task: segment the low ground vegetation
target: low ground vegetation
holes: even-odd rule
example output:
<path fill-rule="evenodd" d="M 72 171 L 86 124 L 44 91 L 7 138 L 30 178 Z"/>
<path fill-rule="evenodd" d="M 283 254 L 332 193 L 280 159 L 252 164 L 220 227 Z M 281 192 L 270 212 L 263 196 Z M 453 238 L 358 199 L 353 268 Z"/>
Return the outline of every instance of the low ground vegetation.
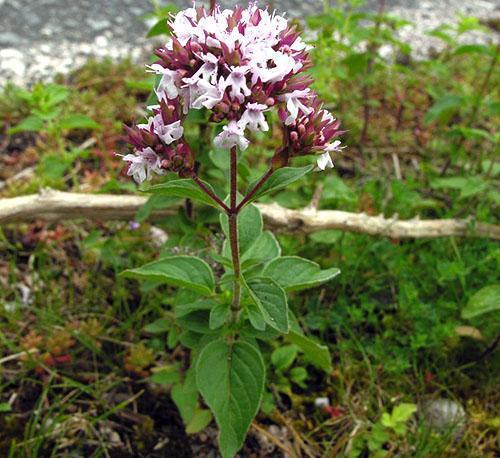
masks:
<path fill-rule="evenodd" d="M 293 295 L 289 303 L 304 328 L 330 347 L 334 370 L 325 378 L 294 345 L 270 342 L 267 355 L 272 366 L 266 397 L 242 452 L 243 456 L 331 456 L 494 457 L 497 449 L 498 407 L 498 318 L 492 311 L 498 307 L 499 247 L 494 241 L 477 239 L 395 240 L 329 230 L 311 234 L 277 233 L 283 253 L 311 258 L 325 268 L 336 266 L 343 272 L 326 286 Z M 189 381 L 183 380 L 183 392 L 172 396 L 171 387 L 182 380 L 189 354 L 172 319 L 172 306 L 181 298 L 167 287 L 158 289 L 117 275 L 162 255 L 195 254 L 216 267 L 222 239 L 214 234 L 217 212 L 182 200 L 155 196 L 130 222 L 69 222 L 10 225 L 0 228 L 0 456 L 213 456 L 217 434 L 207 410 L 190 394 Z M 455 27 L 444 26 L 430 32 L 443 41 L 443 50 L 425 61 L 413 61 L 409 45 L 398 42 L 394 33 L 404 22 L 384 14 L 370 15 L 351 8 L 326 10 L 323 15 L 305 19 L 313 32 L 316 89 L 347 130 L 343 143 L 349 146 L 337 157 L 335 171 L 288 188 L 268 199 L 290 208 L 306 207 L 320 188 L 319 208 L 423 218 L 470 217 L 474 220 L 497 223 L 499 197 L 498 132 L 498 45 L 460 44 L 459 37 L 470 29 L 486 29 L 473 18 L 461 18 Z M 140 119 L 154 81 L 144 77 L 143 67 L 127 62 L 91 61 L 71 74 L 25 90 L 8 84 L 0 93 L 0 197 L 23 195 L 47 187 L 78 192 L 134 193 L 137 187 L 126 178 L 115 152 L 127 153 L 122 127 Z M 211 164 L 209 181 L 224 184 L 228 166 L 211 146 L 212 127 L 201 113 L 190 118 L 187 136 L 204 164 Z M 423 420 L 423 404 L 435 398 L 446 398 L 462 404 L 468 417 L 459 427 L 436 430 Z M 254 137 L 258 146 L 248 150 L 238 171 L 244 186 L 260 176 L 281 134 L 278 130 Z M 180 205 L 177 215 L 153 222 L 149 217 L 154 208 Z M 390 44 L 395 52 L 389 58 L 380 56 L 379 49 Z M 484 303 L 490 304 L 490 313 L 482 313 Z"/>

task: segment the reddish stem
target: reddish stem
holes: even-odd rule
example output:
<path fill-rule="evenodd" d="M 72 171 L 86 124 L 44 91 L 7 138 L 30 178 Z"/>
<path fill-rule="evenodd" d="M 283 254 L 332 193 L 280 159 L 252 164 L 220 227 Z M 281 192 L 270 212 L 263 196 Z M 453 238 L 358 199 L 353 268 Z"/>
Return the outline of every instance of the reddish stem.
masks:
<path fill-rule="evenodd" d="M 275 171 L 271 169 L 269 169 L 260 179 L 258 182 L 252 189 L 244 198 L 237 207 L 236 210 L 238 213 L 245 204 L 250 201 L 250 200 L 269 178 L 273 173 Z"/>
<path fill-rule="evenodd" d="M 240 307 L 241 289 L 241 283 L 240 279 L 241 273 L 239 251 L 237 216 L 238 218 L 237 197 L 237 150 L 236 146 L 232 146 L 230 154 L 230 212 L 228 213 L 229 225 L 229 237 L 234 274 L 233 293 L 233 299 L 231 308 L 233 313 L 233 320 L 236 321 Z"/>
<path fill-rule="evenodd" d="M 207 194 L 210 198 L 220 206 L 221 206 L 224 211 L 228 214 L 231 212 L 230 208 L 214 193 L 193 173 L 191 177 L 201 190 Z"/>

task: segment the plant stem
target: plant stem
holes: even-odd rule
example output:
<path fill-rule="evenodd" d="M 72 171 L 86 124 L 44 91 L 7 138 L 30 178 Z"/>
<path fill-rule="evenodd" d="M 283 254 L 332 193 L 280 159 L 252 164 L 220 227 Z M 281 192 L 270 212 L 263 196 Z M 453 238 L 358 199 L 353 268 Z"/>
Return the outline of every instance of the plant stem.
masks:
<path fill-rule="evenodd" d="M 229 224 L 229 237 L 234 274 L 233 289 L 233 298 L 231 308 L 233 321 L 236 321 L 239 313 L 241 296 L 241 272 L 239 252 L 238 233 L 238 228 L 237 219 L 239 210 L 237 204 L 237 150 L 236 146 L 232 146 L 230 153 L 230 210 L 228 214 Z"/>
<path fill-rule="evenodd" d="M 191 177 L 201 190 L 204 192 L 228 214 L 231 212 L 230 208 L 216 195 L 193 173 Z"/>
<path fill-rule="evenodd" d="M 244 198 L 238 205 L 236 209 L 239 212 L 243 207 L 255 194 L 269 178 L 272 174 L 274 171 L 270 168 L 261 178 L 258 182 L 252 189 Z"/>

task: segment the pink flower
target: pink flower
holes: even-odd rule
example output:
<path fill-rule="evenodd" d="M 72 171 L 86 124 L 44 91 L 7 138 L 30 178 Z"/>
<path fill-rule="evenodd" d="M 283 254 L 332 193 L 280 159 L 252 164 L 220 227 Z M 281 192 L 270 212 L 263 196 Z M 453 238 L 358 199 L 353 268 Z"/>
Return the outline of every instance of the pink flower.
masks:
<path fill-rule="evenodd" d="M 289 116 L 285 119 L 285 124 L 289 125 L 294 122 L 297 118 L 299 111 L 306 115 L 311 113 L 311 108 L 305 105 L 302 101 L 310 97 L 310 89 L 308 88 L 303 90 L 294 90 L 293 92 L 284 94 L 279 97 L 279 100 L 282 100 L 286 102 L 286 106 L 289 112 Z"/>
<path fill-rule="evenodd" d="M 174 122 L 169 124 L 165 124 L 161 113 L 157 113 L 154 117 L 150 117 L 147 124 L 138 124 L 137 127 L 144 129 L 151 130 L 152 127 L 154 133 L 167 145 L 173 142 L 178 140 L 182 137 L 183 133 L 183 127 L 179 124 L 181 124 L 180 119 Z"/>
<path fill-rule="evenodd" d="M 241 117 L 240 122 L 239 120 L 238 125 L 244 129 L 248 127 L 252 131 L 268 131 L 269 127 L 267 122 L 264 116 L 263 112 L 268 108 L 267 105 L 256 103 L 249 103 L 246 110 Z"/>
<path fill-rule="evenodd" d="M 137 183 L 141 183 L 146 180 L 150 180 L 152 176 L 152 171 L 160 175 L 164 173 L 160 165 L 160 157 L 154 152 L 152 148 L 148 147 L 139 151 L 135 151 L 135 154 L 128 154 L 123 156 L 123 160 L 129 163 L 129 167 L 126 175 L 132 176 Z"/>
<path fill-rule="evenodd" d="M 159 99 L 165 98 L 173 99 L 178 96 L 178 89 L 176 85 L 176 80 L 178 76 L 177 72 L 165 68 L 158 64 L 153 64 L 148 67 L 150 71 L 158 75 L 162 75 L 161 79 L 155 91 Z"/>
<path fill-rule="evenodd" d="M 276 153 L 273 162 L 275 168 L 286 165 L 291 157 L 301 156 L 316 153 L 321 153 L 317 160 L 318 169 L 322 170 L 333 167 L 333 163 L 330 154 L 332 152 L 342 151 L 341 142 L 334 139 L 344 133 L 340 129 L 340 122 L 335 119 L 329 112 L 323 109 L 315 94 L 310 94 L 306 101 L 306 114 L 299 115 L 289 124 L 285 123 L 290 117 L 284 109 L 280 107 L 279 116 L 284 123 L 284 147 Z"/>
<path fill-rule="evenodd" d="M 211 109 L 221 101 L 223 97 L 224 91 L 223 87 L 224 83 L 221 77 L 218 84 L 213 84 L 201 79 L 195 84 L 197 85 L 190 86 L 190 104 L 191 108 L 200 109 L 203 107 Z"/>
<path fill-rule="evenodd" d="M 249 142 L 244 135 L 244 129 L 239 126 L 235 121 L 231 121 L 228 125 L 223 127 L 223 131 L 215 137 L 214 142 L 215 146 L 222 149 L 230 149 L 234 146 L 238 146 L 241 150 L 245 150 L 248 146 Z"/>
<path fill-rule="evenodd" d="M 327 168 L 333 168 L 334 166 L 329 152 L 325 152 L 318 157 L 317 162 L 317 166 L 319 170 L 323 171 Z"/>
<path fill-rule="evenodd" d="M 235 121 L 252 130 L 267 130 L 268 126 L 262 114 L 255 110 L 255 104 L 267 104 L 267 100 L 283 102 L 289 106 L 291 122 L 300 112 L 307 113 L 303 101 L 310 81 L 298 75 L 309 66 L 308 48 L 282 16 L 259 8 L 253 3 L 247 8 L 222 9 L 217 6 L 213 12 L 207 12 L 203 7 L 187 9 L 175 15 L 169 23 L 172 30 L 171 41 L 155 52 L 162 62 L 150 67 L 163 75 L 164 85 L 176 84 L 184 115 L 191 109 L 212 109 L 211 120 L 215 122 Z M 168 98 L 175 91 L 167 92 L 159 86 L 158 94 L 166 93 Z M 165 69 L 176 74 L 166 73 Z"/>
<path fill-rule="evenodd" d="M 252 81 L 256 82 L 259 78 L 263 83 L 270 83 L 284 80 L 286 76 L 292 73 L 297 64 L 295 60 L 290 56 L 281 52 L 275 51 L 272 49 L 266 49 L 262 51 L 256 50 L 255 55 L 255 62 L 253 66 L 253 77 Z"/>
<path fill-rule="evenodd" d="M 159 102 L 149 107 L 153 113 L 146 123 L 128 130 L 128 138 L 136 153 L 125 156 L 124 160 L 130 163 L 129 171 L 138 182 L 150 178 L 152 172 L 162 173 L 167 170 L 177 172 L 182 176 L 192 176 L 196 168 L 195 157 L 183 138 L 183 120 L 191 109 L 207 109 L 212 122 L 226 124 L 214 140 L 216 146 L 227 149 L 237 146 L 243 151 L 249 144 L 244 131 L 268 131 L 269 127 L 264 112 L 276 107 L 283 126 L 284 138 L 283 146 L 273 159 L 273 168 L 285 165 L 291 157 L 319 153 L 318 168 L 323 169 L 333 166 L 330 153 L 343 149 L 336 137 L 341 134 L 340 125 L 321 105 L 309 88 L 313 80 L 304 72 L 310 67 L 309 46 L 301 39 L 293 26 L 289 26 L 284 17 L 251 4 L 246 8 L 222 9 L 218 7 L 208 13 L 203 7 L 189 8 L 173 16 L 169 22 L 172 33 L 169 41 L 154 52 L 160 60 L 148 67 L 149 71 L 161 76 L 155 90 Z"/>
<path fill-rule="evenodd" d="M 183 81 L 188 84 L 193 84 L 197 83 L 199 78 L 200 78 L 213 84 L 217 81 L 218 59 L 217 57 L 210 53 L 202 54 L 198 57 L 203 61 L 203 65 L 199 68 L 193 76 L 189 78 L 184 78 Z"/>
<path fill-rule="evenodd" d="M 240 103 L 244 101 L 245 97 L 251 95 L 251 90 L 248 88 L 245 75 L 247 74 L 250 69 L 248 66 L 237 66 L 235 67 L 231 67 L 231 72 L 226 79 L 224 84 L 226 88 L 230 87 L 231 89 L 229 93 L 230 97 L 239 101 Z"/>
<path fill-rule="evenodd" d="M 178 140 L 182 137 L 184 128 L 180 125 L 181 121 L 180 120 L 170 124 L 159 124 L 155 126 L 155 132 L 166 145 L 168 145 L 173 142 Z"/>

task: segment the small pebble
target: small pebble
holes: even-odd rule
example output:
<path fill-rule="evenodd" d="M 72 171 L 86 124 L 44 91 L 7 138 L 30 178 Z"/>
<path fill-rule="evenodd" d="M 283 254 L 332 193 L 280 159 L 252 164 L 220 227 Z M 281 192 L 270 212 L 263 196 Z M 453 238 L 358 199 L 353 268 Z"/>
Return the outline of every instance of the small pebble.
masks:
<path fill-rule="evenodd" d="M 425 424 L 430 428 L 438 432 L 453 432 L 460 435 L 466 423 L 466 414 L 464 408 L 458 403 L 454 401 L 442 398 L 438 399 L 425 401 L 422 405 L 420 411 L 423 417 Z"/>
<path fill-rule="evenodd" d="M 316 407 L 322 408 L 326 407 L 330 405 L 330 402 L 328 397 L 319 397 L 315 399 L 314 403 Z"/>

